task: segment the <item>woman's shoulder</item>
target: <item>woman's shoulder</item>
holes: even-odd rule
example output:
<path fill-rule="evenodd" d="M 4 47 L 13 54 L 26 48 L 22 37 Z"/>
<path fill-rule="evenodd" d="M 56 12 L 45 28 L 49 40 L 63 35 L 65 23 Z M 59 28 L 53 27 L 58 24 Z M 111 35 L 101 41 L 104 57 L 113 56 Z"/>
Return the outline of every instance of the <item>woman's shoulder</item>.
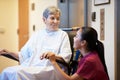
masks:
<path fill-rule="evenodd" d="M 97 52 L 93 51 L 94 52 L 91 52 L 86 56 L 85 57 L 86 60 L 89 61 L 96 61 L 96 60 L 98 57 Z"/>
<path fill-rule="evenodd" d="M 67 32 L 61 29 L 58 29 L 59 32 L 65 35 L 68 35 Z"/>

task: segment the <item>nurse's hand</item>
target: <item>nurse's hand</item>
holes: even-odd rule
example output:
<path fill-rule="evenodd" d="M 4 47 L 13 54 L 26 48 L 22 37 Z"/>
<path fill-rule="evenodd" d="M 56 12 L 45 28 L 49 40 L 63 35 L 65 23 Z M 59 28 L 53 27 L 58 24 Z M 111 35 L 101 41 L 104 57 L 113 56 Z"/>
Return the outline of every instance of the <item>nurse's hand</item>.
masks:
<path fill-rule="evenodd" d="M 41 57 L 40 55 L 40 59 L 44 59 L 44 58 L 48 59 L 52 62 L 56 60 L 56 57 L 54 53 L 52 52 L 48 52 L 44 53 Z"/>

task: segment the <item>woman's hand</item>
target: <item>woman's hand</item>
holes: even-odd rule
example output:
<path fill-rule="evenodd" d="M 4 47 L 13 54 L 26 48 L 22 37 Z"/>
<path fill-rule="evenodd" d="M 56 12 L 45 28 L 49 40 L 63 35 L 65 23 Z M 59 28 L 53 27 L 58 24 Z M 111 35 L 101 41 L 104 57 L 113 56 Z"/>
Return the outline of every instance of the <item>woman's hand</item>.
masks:
<path fill-rule="evenodd" d="M 51 60 L 49 61 L 54 62 L 56 58 L 55 54 L 52 52 L 47 52 L 43 54 L 40 58 L 41 60 L 45 58 Z"/>
<path fill-rule="evenodd" d="M 0 49 L 0 56 L 1 54 L 5 54 L 9 53 L 9 51 L 5 49 Z"/>

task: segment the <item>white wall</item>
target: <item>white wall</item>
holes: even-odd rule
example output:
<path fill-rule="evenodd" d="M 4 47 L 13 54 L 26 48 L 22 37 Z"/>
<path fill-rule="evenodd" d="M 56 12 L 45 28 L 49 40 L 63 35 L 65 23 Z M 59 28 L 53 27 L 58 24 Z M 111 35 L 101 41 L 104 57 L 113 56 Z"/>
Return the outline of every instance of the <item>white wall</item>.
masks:
<path fill-rule="evenodd" d="M 28 35 L 31 35 L 33 31 L 33 25 L 35 25 L 36 29 L 37 30 L 42 28 L 45 27 L 45 26 L 42 19 L 42 14 L 45 9 L 49 6 L 57 6 L 57 0 L 51 0 L 53 1 L 49 0 L 30 0 L 29 5 L 30 8 L 29 11 L 30 14 L 29 15 L 30 20 L 29 25 L 29 32 L 30 34 Z M 32 10 L 31 7 L 32 3 L 36 4 L 35 5 L 35 10 Z"/>
<path fill-rule="evenodd" d="M 12 51 L 18 51 L 18 37 L 17 33 L 18 25 L 18 0 L 0 0 L 0 48 L 4 48 Z M 0 55 L 0 72 L 6 67 L 11 65 L 15 65 L 18 63 L 14 61 L 11 61 L 8 59 L 4 57 L 1 57 Z"/>
<path fill-rule="evenodd" d="M 94 6 L 94 2 L 92 2 L 92 12 L 94 12 L 95 10 L 96 14 L 96 21 L 94 22 L 92 22 L 92 26 L 96 29 L 99 34 L 99 40 L 100 38 L 100 9 L 104 8 L 105 10 L 105 40 L 101 41 L 104 43 L 105 51 L 105 57 L 108 70 L 110 78 L 110 80 L 114 80 L 115 76 L 114 73 L 115 75 L 115 66 L 114 61 L 115 51 L 114 47 L 115 48 L 114 42 L 115 44 L 114 33 L 115 25 L 114 27 L 115 23 L 114 25 L 114 2 L 116 1 L 112 0 L 109 0 L 111 1 L 110 4 L 100 5 L 98 6 Z M 91 0 L 93 1 L 95 0 Z"/>

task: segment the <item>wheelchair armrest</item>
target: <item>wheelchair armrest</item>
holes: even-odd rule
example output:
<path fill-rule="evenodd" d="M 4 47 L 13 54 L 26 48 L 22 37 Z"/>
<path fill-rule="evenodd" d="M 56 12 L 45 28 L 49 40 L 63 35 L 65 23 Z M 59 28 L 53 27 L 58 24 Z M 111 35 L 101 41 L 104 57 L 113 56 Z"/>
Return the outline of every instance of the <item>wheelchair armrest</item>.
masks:
<path fill-rule="evenodd" d="M 20 61 L 19 60 L 8 54 L 1 54 L 1 55 L 14 60 L 16 61 Z"/>
<path fill-rule="evenodd" d="M 70 62 L 68 63 L 63 59 L 59 60 L 56 60 L 57 63 L 61 64 L 67 68 L 67 73 L 69 76 L 71 71 Z"/>
<path fill-rule="evenodd" d="M 76 60 L 72 60 L 74 61 L 71 61 L 70 65 L 71 67 L 76 66 L 78 65 L 78 61 Z"/>
<path fill-rule="evenodd" d="M 78 63 L 78 61 L 77 60 L 73 60 L 72 62 L 71 60 L 70 66 L 71 72 L 70 73 L 71 75 L 75 73 L 77 69 Z"/>
<path fill-rule="evenodd" d="M 64 61 L 66 60 L 62 59 L 60 60 L 56 60 L 56 62 L 61 64 L 67 67 L 70 65 L 66 62 Z"/>

